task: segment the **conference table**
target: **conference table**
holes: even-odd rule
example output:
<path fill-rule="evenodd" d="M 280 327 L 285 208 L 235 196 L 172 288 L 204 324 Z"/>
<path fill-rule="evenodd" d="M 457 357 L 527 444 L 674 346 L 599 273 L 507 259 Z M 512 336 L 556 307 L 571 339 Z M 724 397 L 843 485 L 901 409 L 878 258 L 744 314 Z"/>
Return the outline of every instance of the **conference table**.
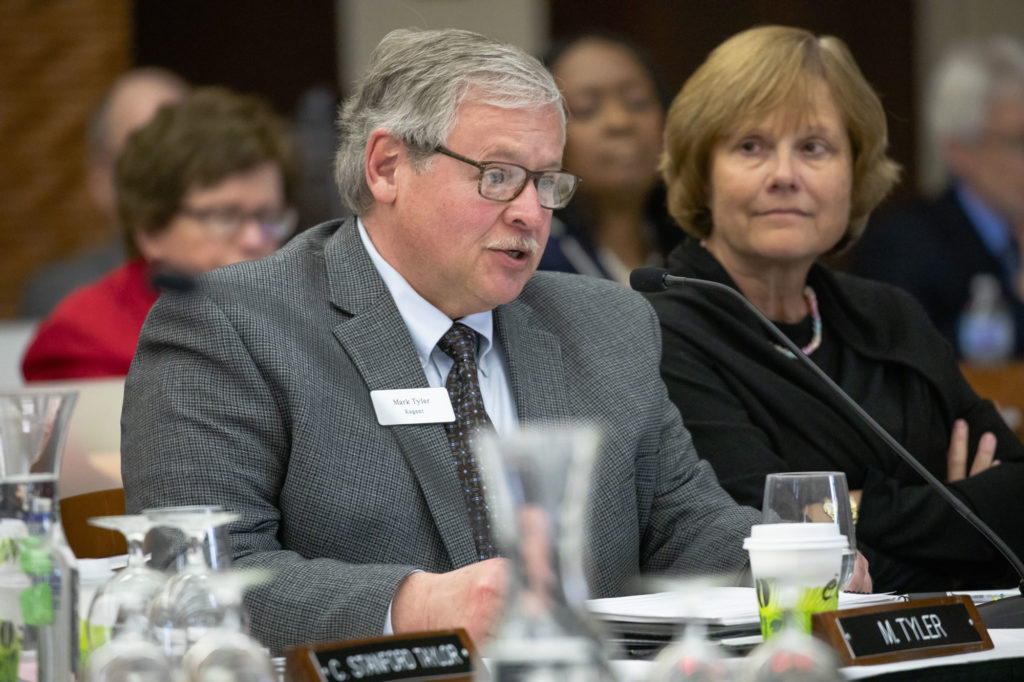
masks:
<path fill-rule="evenodd" d="M 841 669 L 841 673 L 846 680 L 870 680 L 896 682 L 919 682 L 923 680 L 936 680 L 962 682 L 975 681 L 989 681 L 1012 682 L 1024 680 L 1024 630 L 989 630 L 996 648 L 984 652 L 879 665 L 846 667 Z M 611 667 L 619 682 L 646 682 L 653 664 L 650 660 L 625 659 L 611 661 Z M 279 682 L 286 682 L 284 658 L 275 659 Z M 730 670 L 737 670 L 743 663 L 739 657 L 725 659 L 726 664 Z"/>
<path fill-rule="evenodd" d="M 878 665 L 844 667 L 841 672 L 846 680 L 916 681 L 921 680 L 975 680 L 1024 681 L 1024 629 L 989 629 L 994 646 L 991 650 Z M 665 626 L 658 636 L 662 645 L 667 641 L 669 633 L 678 631 L 680 609 L 688 609 L 690 613 L 711 612 L 713 620 L 729 625 L 750 624 L 751 617 L 756 621 L 756 606 L 752 588 L 704 588 L 705 601 L 698 603 L 690 602 L 684 607 L 668 593 L 641 595 L 588 602 L 588 610 L 598 620 L 603 622 L 601 629 L 614 641 L 612 618 L 633 617 L 635 621 L 658 622 Z M 92 579 L 84 581 L 79 596 L 87 605 L 92 590 L 102 584 L 123 561 L 123 557 L 80 561 L 80 570 Z M 613 671 L 621 682 L 645 682 L 652 665 L 651 657 L 657 650 L 651 647 L 645 658 L 626 658 L 612 661 Z M 737 669 L 742 665 L 742 658 L 753 646 L 759 635 L 751 636 L 749 627 L 743 633 L 750 642 L 743 648 L 725 645 L 743 638 L 721 637 L 719 648 L 730 668 Z M 843 593 L 839 608 L 849 608 L 880 603 L 901 601 L 901 597 L 893 595 L 850 595 Z M 280 679 L 284 680 L 283 659 L 278 659 Z M 620 644 L 612 650 L 628 651 Z M 709 627 L 709 639 L 716 639 Z"/>
<path fill-rule="evenodd" d="M 844 667 L 840 670 L 846 680 L 872 680 L 898 682 L 918 682 L 922 680 L 953 680 L 959 682 L 978 680 L 1008 682 L 1024 680 L 1024 629 L 1008 630 L 989 630 L 995 648 L 991 650 L 959 655 L 900 662 L 888 664 Z M 613 670 L 622 682 L 643 682 L 647 677 L 653 662 L 646 660 L 617 660 L 612 662 Z M 727 658 L 726 662 L 730 669 L 738 669 L 741 664 L 741 658 Z"/>
<path fill-rule="evenodd" d="M 992 650 L 966 654 L 880 665 L 847 667 L 842 671 L 847 679 L 898 680 L 1024 680 L 1024 629 L 991 629 L 989 633 L 995 646 Z"/>
<path fill-rule="evenodd" d="M 643 657 L 613 661 L 614 669 L 623 682 L 638 682 L 645 679 L 652 665 L 649 658 L 656 651 L 649 649 L 645 652 L 635 633 L 644 633 L 653 639 L 660 635 L 663 642 L 671 622 L 676 621 L 675 631 L 687 618 L 696 616 L 707 629 L 709 640 L 719 643 L 719 649 L 731 669 L 740 669 L 745 654 L 761 640 L 759 635 L 749 636 L 751 621 L 757 617 L 753 588 L 704 588 L 699 597 L 681 601 L 678 594 L 664 593 L 591 601 L 587 605 L 610 639 L 618 644 L 617 648 Z M 846 680 L 1024 680 L 1024 629 L 988 629 L 994 648 L 990 650 L 877 665 L 848 666 L 841 670 Z M 840 609 L 905 601 L 902 595 L 853 595 L 844 593 L 840 599 Z M 1018 593 L 1014 590 L 1003 593 L 991 591 L 970 594 L 975 601 L 989 600 L 996 596 L 1009 596 Z M 746 637 L 734 637 L 729 632 L 742 629 L 747 625 Z M 716 636 L 715 627 L 722 628 Z M 633 642 L 632 647 L 621 642 Z"/>
<path fill-rule="evenodd" d="M 679 632 L 680 621 L 671 625 L 667 612 L 678 607 L 678 596 L 670 592 L 588 601 L 589 612 L 598 620 L 598 629 L 608 640 L 607 650 L 621 656 L 610 661 L 612 671 L 618 682 L 649 682 L 654 664 L 653 658 L 669 639 L 668 632 Z M 923 680 L 982 681 L 1024 681 L 1024 629 L 989 629 L 988 633 L 994 646 L 991 650 L 875 665 L 848 666 L 840 669 L 843 680 L 919 681 Z M 710 588 L 705 604 L 719 602 L 720 614 L 709 619 L 706 615 L 698 618 L 707 629 L 709 644 L 718 650 L 730 675 L 740 672 L 744 664 L 744 658 L 760 640 L 760 635 L 750 635 L 749 622 L 741 623 L 734 597 L 751 588 Z M 903 602 L 900 596 L 854 595 L 845 601 L 851 609 L 861 605 Z M 285 682 L 284 659 L 276 659 L 280 682 Z M 713 623 L 726 623 L 716 636 Z M 486 645 L 482 650 L 483 666 L 488 664 Z M 746 632 L 745 636 L 721 635 L 725 632 Z M 612 622 L 611 614 L 620 619 Z M 683 608 L 694 609 L 692 603 Z"/>

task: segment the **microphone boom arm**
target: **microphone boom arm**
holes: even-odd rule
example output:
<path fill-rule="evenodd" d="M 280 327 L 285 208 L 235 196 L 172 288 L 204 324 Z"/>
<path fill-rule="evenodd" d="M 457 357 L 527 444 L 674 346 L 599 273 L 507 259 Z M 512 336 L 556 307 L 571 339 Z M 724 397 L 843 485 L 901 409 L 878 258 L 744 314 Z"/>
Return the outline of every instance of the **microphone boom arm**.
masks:
<path fill-rule="evenodd" d="M 708 280 L 670 275 L 665 273 L 661 285 L 676 284 L 725 292 L 733 298 L 740 301 L 756 318 L 768 332 L 800 362 L 821 380 L 878 436 L 891 448 L 956 510 L 964 518 L 982 534 L 998 550 L 1014 569 L 1020 579 L 1020 589 L 1024 595 L 1024 563 L 999 535 L 994 531 L 942 482 L 936 477 L 916 458 L 912 455 L 854 400 L 808 357 L 759 310 L 739 292 L 729 286 Z"/>

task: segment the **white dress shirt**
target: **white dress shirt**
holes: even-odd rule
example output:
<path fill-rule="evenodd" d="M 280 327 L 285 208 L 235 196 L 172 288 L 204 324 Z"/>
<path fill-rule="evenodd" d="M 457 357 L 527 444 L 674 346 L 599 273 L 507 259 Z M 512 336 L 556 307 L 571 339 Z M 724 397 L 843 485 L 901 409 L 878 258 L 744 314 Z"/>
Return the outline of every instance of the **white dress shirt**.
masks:
<path fill-rule="evenodd" d="M 430 387 L 444 387 L 447 375 L 455 362 L 437 347 L 437 343 L 453 324 L 452 320 L 416 292 L 400 273 L 379 254 L 368 235 L 361 220 L 357 218 L 358 231 L 365 249 L 388 289 L 409 331 L 422 367 Z M 477 354 L 478 376 L 485 408 L 492 423 L 499 434 L 507 433 L 518 425 L 518 420 L 515 403 L 508 380 L 506 360 L 499 340 L 494 336 L 492 310 L 463 317 L 459 321 L 477 332 L 479 339 Z M 391 613 L 393 601 L 387 613 L 383 629 L 384 636 L 394 635 Z"/>
<path fill-rule="evenodd" d="M 383 259 L 372 243 L 361 220 L 357 220 L 360 237 L 375 267 L 387 286 L 409 331 L 429 386 L 443 387 L 454 361 L 437 347 L 437 343 L 453 324 L 453 320 L 417 293 L 399 272 Z M 504 435 L 514 429 L 518 423 L 516 407 L 509 382 L 505 356 L 499 340 L 494 335 L 492 310 L 466 316 L 457 320 L 476 331 L 479 337 L 477 356 L 478 374 L 482 396 L 487 413 L 497 432 Z"/>

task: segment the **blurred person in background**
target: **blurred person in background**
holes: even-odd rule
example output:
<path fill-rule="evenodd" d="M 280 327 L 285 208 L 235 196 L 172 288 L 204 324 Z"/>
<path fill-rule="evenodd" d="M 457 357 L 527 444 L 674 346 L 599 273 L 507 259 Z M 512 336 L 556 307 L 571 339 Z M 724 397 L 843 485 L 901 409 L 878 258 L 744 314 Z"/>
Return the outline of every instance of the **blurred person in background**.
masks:
<path fill-rule="evenodd" d="M 915 296 L 961 357 L 972 354 L 961 345 L 957 324 L 971 296 L 972 282 L 980 274 L 987 274 L 1000 284 L 1003 301 L 1009 307 L 1015 331 L 1012 354 L 1024 358 L 1024 271 L 1020 252 L 1024 243 L 1024 45 L 1013 39 L 1001 37 L 962 45 L 950 51 L 934 73 L 925 114 L 927 128 L 952 178 L 949 187 L 937 197 L 921 198 L 873 218 L 862 240 L 850 255 L 849 268 L 857 274 L 898 285 Z"/>
<path fill-rule="evenodd" d="M 23 359 L 22 372 L 27 381 L 119 376 L 127 375 L 143 322 L 159 294 L 159 285 L 186 290 L 193 276 L 224 265 L 261 258 L 276 250 L 295 230 L 296 153 L 286 123 L 260 99 L 219 88 L 196 89 L 178 103 L 163 107 L 151 122 L 131 135 L 116 166 L 117 208 L 130 260 L 103 278 L 70 294 L 40 326 Z"/>
<path fill-rule="evenodd" d="M 1024 484 L 1024 449 L 991 404 L 972 392 L 945 340 L 912 296 L 894 286 L 828 270 L 817 259 L 857 239 L 869 215 L 897 180 L 898 166 L 886 156 L 887 126 L 881 103 L 841 40 L 790 27 L 764 26 L 739 33 L 717 47 L 683 87 L 668 111 L 663 164 L 670 210 L 689 237 L 668 257 L 672 275 L 717 282 L 735 289 L 768 318 L 889 433 L 952 489 L 1018 553 L 1024 551 L 1021 494 Z M 761 507 L 766 473 L 796 471 L 844 471 L 858 512 L 857 544 L 869 561 L 875 590 L 903 592 L 1008 586 L 1017 581 L 995 548 L 930 487 L 823 381 L 777 343 L 740 299 L 694 286 L 681 286 L 648 296 L 661 320 L 663 339 L 662 375 L 700 454 L 710 462 L 724 488 L 740 503 Z"/>
<path fill-rule="evenodd" d="M 87 128 L 89 194 L 93 202 L 110 223 L 110 242 L 91 248 L 68 259 L 42 267 L 30 279 L 22 293 L 21 312 L 23 317 L 42 318 L 49 314 L 62 299 L 74 290 L 97 279 L 122 263 L 125 257 L 123 241 L 117 235 L 114 181 L 115 165 L 129 135 L 150 120 L 161 106 L 180 100 L 188 90 L 188 84 L 174 73 L 158 67 L 142 67 L 128 72 L 116 80 L 90 118 Z"/>
<path fill-rule="evenodd" d="M 665 256 L 679 240 L 681 235 L 666 211 L 664 190 L 656 168 L 661 151 L 665 106 L 654 68 L 641 50 L 624 40 L 604 34 L 588 34 L 554 47 L 544 59 L 565 97 L 569 113 L 564 163 L 567 170 L 584 178 L 570 206 L 554 213 L 550 238 L 538 269 L 574 272 L 628 283 L 629 272 L 638 266 L 663 264 Z"/>
<path fill-rule="evenodd" d="M 293 119 L 293 131 L 301 162 L 300 174 L 302 179 L 297 198 L 297 208 L 301 225 L 314 225 L 346 215 L 331 170 L 337 142 L 335 119 L 339 103 L 337 94 L 333 89 L 325 86 L 312 86 L 301 94 Z"/>

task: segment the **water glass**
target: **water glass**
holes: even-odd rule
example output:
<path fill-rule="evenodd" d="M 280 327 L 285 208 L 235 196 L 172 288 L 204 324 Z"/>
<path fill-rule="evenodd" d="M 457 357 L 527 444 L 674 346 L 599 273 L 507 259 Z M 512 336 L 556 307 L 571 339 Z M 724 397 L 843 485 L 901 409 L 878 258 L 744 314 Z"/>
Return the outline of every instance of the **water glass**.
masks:
<path fill-rule="evenodd" d="M 816 523 L 827 522 L 836 524 L 840 534 L 847 538 L 849 546 L 843 553 L 839 590 L 845 590 L 853 577 L 856 555 L 856 540 L 849 493 L 846 477 L 843 472 L 790 472 L 769 474 L 766 478 L 762 508 L 762 523 Z"/>

